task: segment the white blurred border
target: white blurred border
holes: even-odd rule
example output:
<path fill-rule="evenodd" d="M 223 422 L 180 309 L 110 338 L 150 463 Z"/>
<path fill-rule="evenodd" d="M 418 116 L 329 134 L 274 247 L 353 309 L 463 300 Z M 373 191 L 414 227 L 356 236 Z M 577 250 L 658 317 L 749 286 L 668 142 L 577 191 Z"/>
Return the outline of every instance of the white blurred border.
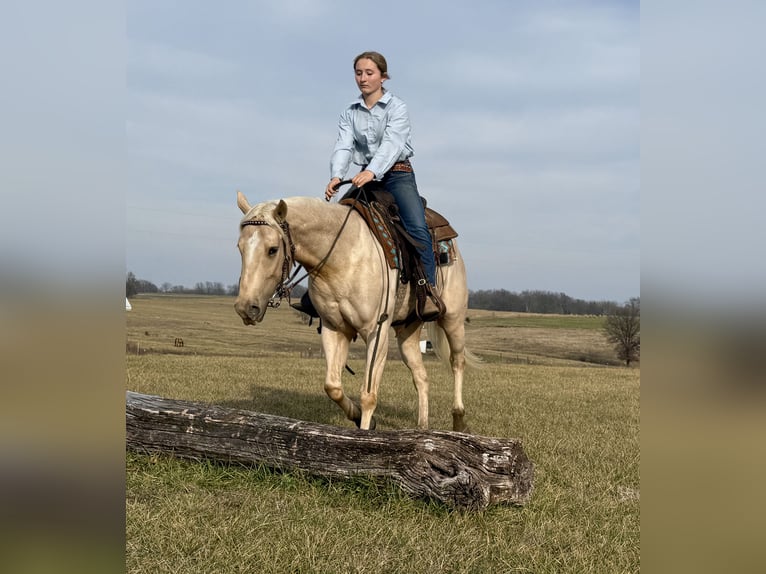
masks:
<path fill-rule="evenodd" d="M 685 0 L 676 2 L 641 2 L 642 68 L 641 74 L 642 252 L 642 468 L 642 566 L 650 571 L 694 572 L 749 571 L 763 562 L 764 497 L 761 487 L 766 477 L 763 448 L 766 395 L 766 305 L 766 267 L 762 253 L 766 238 L 762 140 L 766 121 L 763 111 L 766 82 L 763 70 L 765 4 L 753 1 L 718 2 Z"/>
<path fill-rule="evenodd" d="M 124 568 L 124 188 L 125 7 L 122 3 L 82 0 L 67 2 L 10 0 L 0 6 L 0 67 L 3 71 L 3 88 L 0 94 L 0 190 L 0 364 L 0 526 L 4 571 L 118 571 Z"/>

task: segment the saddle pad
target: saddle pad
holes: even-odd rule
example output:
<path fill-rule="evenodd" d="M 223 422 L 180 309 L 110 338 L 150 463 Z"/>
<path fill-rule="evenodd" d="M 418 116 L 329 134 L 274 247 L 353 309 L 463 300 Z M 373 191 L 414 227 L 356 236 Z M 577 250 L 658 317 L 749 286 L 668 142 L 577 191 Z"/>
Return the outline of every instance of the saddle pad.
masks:
<path fill-rule="evenodd" d="M 360 213 L 384 249 L 389 267 L 393 269 L 402 268 L 399 264 L 399 250 L 396 245 L 403 243 L 395 240 L 397 230 L 389 225 L 388 214 L 383 211 L 388 208 L 383 204 L 375 201 L 370 204 L 349 197 L 345 197 L 338 202 L 353 207 Z M 458 234 L 444 217 L 433 209 L 425 207 L 426 222 L 432 239 L 432 248 L 435 253 L 439 254 L 439 243 L 456 238 Z"/>
<path fill-rule="evenodd" d="M 353 207 L 359 212 L 383 248 L 389 268 L 396 269 L 400 268 L 399 261 L 399 251 L 393 238 L 393 235 L 387 223 L 381 215 L 376 210 L 365 203 L 351 199 L 341 199 L 339 203 Z"/>

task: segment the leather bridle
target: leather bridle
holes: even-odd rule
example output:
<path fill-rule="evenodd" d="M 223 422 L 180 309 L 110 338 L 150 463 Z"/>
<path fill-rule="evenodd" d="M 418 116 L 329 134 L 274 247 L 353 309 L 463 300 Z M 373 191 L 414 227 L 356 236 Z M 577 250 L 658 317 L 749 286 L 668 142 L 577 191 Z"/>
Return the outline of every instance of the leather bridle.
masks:
<path fill-rule="evenodd" d="M 283 298 L 289 298 L 293 285 L 289 285 L 292 279 L 289 275 L 294 263 L 295 249 L 295 245 L 292 239 L 288 222 L 284 221 L 278 224 L 282 232 L 282 241 L 284 249 L 284 255 L 281 279 L 268 303 L 268 307 L 278 308 Z M 241 223 L 241 228 L 251 225 L 258 225 L 273 226 L 270 222 L 260 219 L 252 219 Z"/>

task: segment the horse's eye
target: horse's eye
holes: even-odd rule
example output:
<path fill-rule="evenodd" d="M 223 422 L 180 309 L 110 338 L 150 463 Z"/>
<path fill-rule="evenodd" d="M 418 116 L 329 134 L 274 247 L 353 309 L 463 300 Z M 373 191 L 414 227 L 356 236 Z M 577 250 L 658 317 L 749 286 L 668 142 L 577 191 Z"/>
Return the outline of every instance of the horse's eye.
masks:
<path fill-rule="evenodd" d="M 277 254 L 278 252 L 278 248 L 276 247 L 271 247 L 270 249 L 269 247 L 268 254 L 269 256 L 273 256 Z"/>

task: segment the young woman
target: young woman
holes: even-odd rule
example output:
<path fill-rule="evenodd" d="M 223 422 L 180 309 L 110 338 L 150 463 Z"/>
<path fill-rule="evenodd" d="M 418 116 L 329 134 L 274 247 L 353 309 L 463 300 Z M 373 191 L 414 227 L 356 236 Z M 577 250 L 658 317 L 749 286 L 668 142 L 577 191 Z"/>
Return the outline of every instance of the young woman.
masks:
<path fill-rule="evenodd" d="M 395 199 L 403 225 L 410 235 L 422 245 L 419 253 L 428 282 L 428 295 L 421 319 L 432 320 L 438 318 L 440 305 L 436 305 L 436 266 L 429 232 L 426 224 L 424 208 L 417 188 L 414 171 L 409 160 L 413 153 L 410 135 L 410 124 L 406 104 L 383 87 L 383 82 L 389 79 L 386 59 L 378 52 L 363 52 L 354 59 L 355 80 L 361 93 L 342 113 L 339 120 L 338 136 L 331 158 L 331 178 L 325 190 L 325 198 L 329 201 L 337 192 L 336 186 L 344 179 L 352 162 L 360 166 L 362 170 L 350 179 L 355 186 L 360 187 L 374 180 L 380 180 Z"/>

